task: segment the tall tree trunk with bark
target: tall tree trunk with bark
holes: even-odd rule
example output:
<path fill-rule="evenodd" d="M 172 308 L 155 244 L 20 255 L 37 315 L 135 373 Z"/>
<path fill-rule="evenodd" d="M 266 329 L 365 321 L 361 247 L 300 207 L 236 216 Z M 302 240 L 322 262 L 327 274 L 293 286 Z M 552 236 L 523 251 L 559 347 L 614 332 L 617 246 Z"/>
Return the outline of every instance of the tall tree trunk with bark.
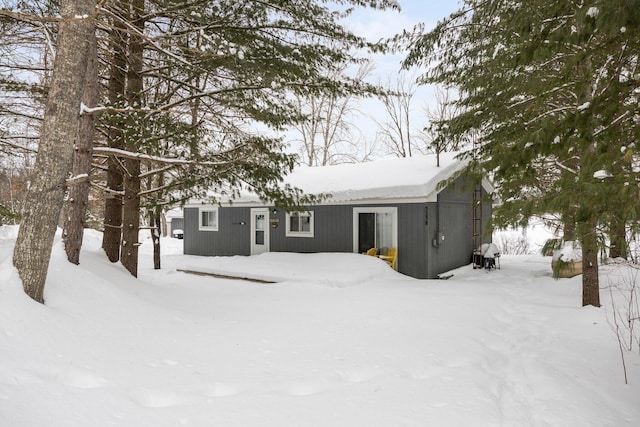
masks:
<path fill-rule="evenodd" d="M 598 252 L 596 218 L 591 218 L 586 225 L 588 228 L 582 232 L 582 251 L 583 255 L 582 264 L 582 306 L 591 305 L 600 308 L 599 287 L 599 279 Z"/>
<path fill-rule="evenodd" d="M 152 240 L 154 249 L 153 254 L 154 269 L 161 269 L 161 259 L 160 254 L 161 249 L 160 242 L 161 228 L 161 224 L 162 208 L 159 206 L 155 206 L 150 209 L 149 219 L 150 219 L 149 223 L 150 227 Z"/>
<path fill-rule="evenodd" d="M 140 213 L 141 163 L 139 159 L 132 158 L 125 160 L 124 192 L 123 209 L 122 240 L 120 259 L 125 268 L 135 277 L 137 277 L 139 240 Z M 140 36 L 144 31 L 144 0 L 131 0 L 131 8 L 132 12 L 131 23 L 138 31 L 130 34 L 129 45 L 129 69 L 127 75 L 127 96 L 130 106 L 134 108 L 141 108 L 143 85 L 142 74 L 144 44 Z M 136 137 L 140 134 L 139 129 L 142 113 L 138 112 L 129 115 L 127 127 L 125 131 L 126 139 L 125 143 L 128 150 L 136 153 L 139 149 Z"/>
<path fill-rule="evenodd" d="M 626 229 L 625 221 L 618 218 L 612 218 L 610 222 L 609 239 L 610 237 L 610 251 L 609 256 L 612 258 L 620 258 L 627 259 L 628 257 Z"/>
<path fill-rule="evenodd" d="M 73 177 L 85 176 L 87 177 L 71 185 L 69 189 L 64 221 L 63 234 L 65 249 L 69 262 L 79 265 L 79 257 L 82 244 L 88 200 L 93 143 L 95 127 L 94 114 L 85 112 L 80 116 L 78 135 L 76 140 L 72 171 Z M 95 107 L 99 102 L 97 56 L 96 36 L 94 31 L 88 36 L 89 47 L 83 99 L 83 103 L 89 107 Z"/>
<path fill-rule="evenodd" d="M 56 55 L 51 83 L 46 102 L 39 149 L 30 187 L 25 200 L 22 219 L 14 252 L 13 261 L 23 282 L 24 291 L 34 300 L 44 304 L 44 290 L 53 241 L 64 199 L 64 195 L 73 157 L 73 142 L 77 135 L 80 110 L 87 66 L 89 39 L 94 29 L 94 20 L 92 16 L 96 5 L 94 0 L 61 0 L 60 7 L 61 20 L 58 34 Z"/>
<path fill-rule="evenodd" d="M 109 160 L 107 176 L 107 185 L 108 191 L 105 195 L 104 229 L 102 246 L 110 262 L 117 262 L 120 258 L 120 253 L 123 200 L 122 196 L 123 184 L 122 165 L 117 157 L 113 156 Z M 109 101 L 112 106 L 120 107 L 124 105 L 125 95 L 127 39 L 126 30 L 121 22 L 117 21 L 113 23 L 110 39 L 110 46 L 112 54 L 108 90 Z M 108 137 L 108 147 L 124 149 L 123 132 L 123 122 L 120 114 L 115 114 L 109 124 Z"/>
<path fill-rule="evenodd" d="M 601 210 L 597 205 L 595 210 L 592 204 L 587 205 L 585 200 L 581 200 L 582 205 L 577 208 L 577 230 L 582 246 L 582 306 L 591 305 L 600 308 L 597 224 Z M 597 156 L 597 145 L 593 134 L 594 130 L 588 127 L 584 128 L 584 124 L 576 120 L 575 129 L 580 131 L 581 137 L 584 141 L 583 151 L 580 158 L 579 181 L 583 183 L 583 189 L 588 184 L 592 185 L 595 168 L 598 163 Z M 578 106 L 593 102 L 593 88 L 590 82 L 593 75 L 592 62 L 591 56 L 587 56 L 578 64 L 577 73 L 582 91 L 578 93 Z M 592 119 L 587 121 L 592 124 Z"/>
<path fill-rule="evenodd" d="M 161 269 L 161 260 L 160 253 L 161 251 L 160 238 L 162 231 L 162 207 L 157 203 L 162 196 L 162 192 L 159 192 L 156 199 L 156 204 L 149 209 L 149 224 L 151 228 L 151 235 L 154 249 L 153 253 L 154 269 Z M 164 184 L 164 172 L 159 172 L 156 178 L 157 182 L 157 188 L 162 188 Z M 149 188 L 153 188 L 154 177 L 149 177 Z"/>
<path fill-rule="evenodd" d="M 140 208 L 140 161 L 137 159 L 128 159 L 124 162 L 126 171 L 124 178 L 124 193 L 122 231 L 122 240 L 120 254 L 122 265 L 135 277 L 137 277 L 139 238 L 140 216 L 139 212 Z"/>

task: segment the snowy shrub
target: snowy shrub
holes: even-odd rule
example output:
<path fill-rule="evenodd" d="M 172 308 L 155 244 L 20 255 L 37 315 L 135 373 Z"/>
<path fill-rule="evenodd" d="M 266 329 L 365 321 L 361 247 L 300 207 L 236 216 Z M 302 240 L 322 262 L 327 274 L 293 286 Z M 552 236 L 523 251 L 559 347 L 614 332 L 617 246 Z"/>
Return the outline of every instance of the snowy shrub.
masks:
<path fill-rule="evenodd" d="M 552 263 L 553 277 L 557 279 L 560 278 L 570 278 L 582 273 L 582 251 L 578 242 L 570 241 L 566 241 L 561 244 L 561 248 L 553 250 L 552 259 Z"/>

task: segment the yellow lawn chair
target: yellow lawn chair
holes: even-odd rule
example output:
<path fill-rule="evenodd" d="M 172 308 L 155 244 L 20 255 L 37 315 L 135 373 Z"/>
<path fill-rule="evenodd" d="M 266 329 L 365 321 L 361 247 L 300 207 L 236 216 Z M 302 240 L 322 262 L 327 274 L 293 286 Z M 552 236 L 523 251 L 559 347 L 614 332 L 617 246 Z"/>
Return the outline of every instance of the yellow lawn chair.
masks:
<path fill-rule="evenodd" d="M 395 270 L 396 269 L 397 253 L 397 249 L 395 248 L 389 248 L 386 255 L 380 255 L 379 258 L 383 259 L 391 268 Z"/>
<path fill-rule="evenodd" d="M 371 248 L 364 253 L 365 254 L 371 256 L 377 256 L 378 250 L 378 248 Z"/>

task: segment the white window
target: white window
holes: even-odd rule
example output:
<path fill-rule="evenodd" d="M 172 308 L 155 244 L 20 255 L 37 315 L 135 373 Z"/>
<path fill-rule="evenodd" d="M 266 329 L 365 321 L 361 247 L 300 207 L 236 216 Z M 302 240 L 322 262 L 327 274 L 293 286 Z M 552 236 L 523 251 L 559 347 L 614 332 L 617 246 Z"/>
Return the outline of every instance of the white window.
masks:
<path fill-rule="evenodd" d="M 218 231 L 218 207 L 199 207 L 199 231 Z"/>
<path fill-rule="evenodd" d="M 292 212 L 286 214 L 286 237 L 314 237 L 314 217 L 312 211 L 308 211 L 304 212 Z"/>

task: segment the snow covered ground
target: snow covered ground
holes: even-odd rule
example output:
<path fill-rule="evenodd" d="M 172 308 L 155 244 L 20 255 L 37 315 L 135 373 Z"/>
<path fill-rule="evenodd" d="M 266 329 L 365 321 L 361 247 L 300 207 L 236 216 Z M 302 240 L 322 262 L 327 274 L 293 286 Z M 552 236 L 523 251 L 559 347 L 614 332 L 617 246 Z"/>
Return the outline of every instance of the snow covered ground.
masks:
<path fill-rule="evenodd" d="M 392 272 L 381 260 L 353 254 L 267 254 L 256 257 L 206 258 L 181 255 L 180 240 L 164 239 L 163 270 L 152 271 L 149 240 L 142 245 L 140 279 L 132 279 L 119 264 L 110 264 L 100 252 L 100 234 L 88 232 L 79 267 L 66 263 L 60 241 L 55 245 L 43 307 L 24 296 L 11 260 L 16 227 L 0 226 L 0 426 L 20 427 L 153 426 L 351 426 L 640 426 L 640 357 L 637 350 L 625 353 L 629 385 L 625 385 L 618 341 L 607 318 L 608 308 L 580 308 L 580 278 L 552 280 L 549 259 L 538 255 L 502 256 L 500 270 L 488 272 L 464 266 L 447 281 L 414 280 Z M 177 273 L 176 268 L 194 268 L 241 273 L 281 280 L 274 285 Z M 613 267 L 606 267 L 602 275 L 613 277 Z"/>

